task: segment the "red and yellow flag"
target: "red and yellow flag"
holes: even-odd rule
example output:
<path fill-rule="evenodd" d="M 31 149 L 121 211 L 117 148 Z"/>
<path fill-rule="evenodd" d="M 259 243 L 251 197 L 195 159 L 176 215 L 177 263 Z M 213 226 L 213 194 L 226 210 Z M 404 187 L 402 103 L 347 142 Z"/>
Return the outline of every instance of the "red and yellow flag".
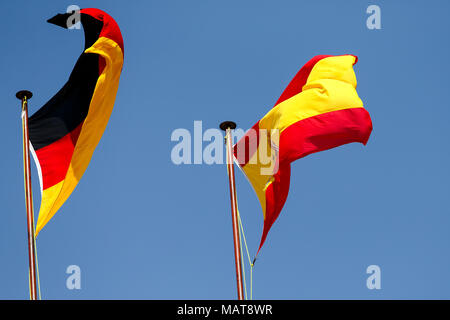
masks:
<path fill-rule="evenodd" d="M 39 173 L 42 198 L 36 229 L 36 236 L 68 198 L 75 188 L 87 168 L 93 153 L 103 134 L 113 108 L 123 63 L 124 52 L 122 35 L 116 21 L 106 13 L 97 9 L 81 9 L 80 18 L 85 34 L 85 49 L 79 58 L 67 82 L 59 92 L 34 114 L 29 119 L 29 124 L 31 148 Z M 59 14 L 47 21 L 67 29 L 71 14 Z"/>
<path fill-rule="evenodd" d="M 321 55 L 313 58 L 305 65 L 301 69 L 290 83 L 272 109 L 259 121 L 254 125 L 234 147 L 234 155 L 236 161 L 252 185 L 259 199 L 264 214 L 264 226 L 259 248 L 261 248 L 271 227 L 281 212 L 288 194 L 290 179 L 290 163 L 309 154 L 333 148 L 345 144 L 353 142 L 367 143 L 372 130 L 372 123 L 369 113 L 364 109 L 363 104 L 356 91 L 357 80 L 352 66 L 357 62 L 357 57 L 352 55 L 333 56 Z"/>

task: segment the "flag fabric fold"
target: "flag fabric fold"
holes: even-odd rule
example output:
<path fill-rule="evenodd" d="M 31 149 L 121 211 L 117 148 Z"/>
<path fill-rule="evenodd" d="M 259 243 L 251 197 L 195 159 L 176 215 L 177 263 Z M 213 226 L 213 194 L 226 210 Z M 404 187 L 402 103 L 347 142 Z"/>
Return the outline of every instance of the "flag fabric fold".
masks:
<path fill-rule="evenodd" d="M 54 215 L 68 198 L 75 188 L 87 168 L 94 151 L 102 136 L 113 108 L 123 64 L 124 53 L 122 36 L 118 26 L 111 16 L 98 9 L 83 9 L 79 12 L 85 35 L 85 49 L 77 61 L 68 81 L 58 93 L 29 118 L 29 128 L 31 149 L 39 174 L 42 199 L 36 229 L 36 236 Z M 48 22 L 66 28 L 70 14 L 60 14 L 48 20 Z"/>
<path fill-rule="evenodd" d="M 313 58 L 303 66 L 284 91 L 272 109 L 245 134 L 234 147 L 235 162 L 238 164 L 256 192 L 263 211 L 264 225 L 258 252 L 264 243 L 270 228 L 278 217 L 288 196 L 290 180 L 290 163 L 309 154 L 330 149 L 345 144 L 355 142 L 366 144 L 372 131 L 371 119 L 356 91 L 357 80 L 352 66 L 357 62 L 357 57 L 352 55 L 331 56 L 321 55 Z"/>

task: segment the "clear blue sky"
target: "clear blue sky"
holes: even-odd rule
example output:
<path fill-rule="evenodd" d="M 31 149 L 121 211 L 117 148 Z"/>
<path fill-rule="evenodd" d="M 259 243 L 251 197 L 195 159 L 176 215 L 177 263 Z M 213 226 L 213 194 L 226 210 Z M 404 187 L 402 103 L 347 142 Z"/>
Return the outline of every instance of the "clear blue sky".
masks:
<path fill-rule="evenodd" d="M 174 165 L 170 159 L 172 130 L 179 128 L 192 130 L 194 120 L 202 120 L 204 129 L 216 127 L 223 119 L 235 120 L 241 128 L 249 128 L 271 108 L 296 71 L 315 54 L 358 54 L 357 74 L 359 94 L 372 118 L 374 129 L 368 145 L 352 144 L 305 158 L 293 163 L 290 194 L 281 216 L 273 227 L 254 269 L 254 299 L 369 299 L 450 298 L 449 131 L 450 106 L 448 100 L 450 61 L 448 1 L 217 1 L 195 0 L 187 1 L 77 1 L 79 7 L 97 7 L 110 13 L 120 25 L 125 40 L 125 61 L 115 107 L 108 126 L 89 167 L 73 195 L 38 237 L 39 264 L 43 299 L 234 299 L 236 295 L 228 187 L 225 165 Z M 13 95 L 21 88 L 34 91 L 30 112 L 37 110 L 64 84 L 83 46 L 83 32 L 65 30 L 46 23 L 46 19 L 67 9 L 68 1 L 4 1 L 0 2 L 2 39 L 0 90 L 1 104 L 0 133 L 2 137 L 0 200 L 0 299 L 28 299 L 27 251 L 19 102 Z M 255 252 L 262 229 L 262 213 L 257 199 L 241 172 L 237 174 L 239 204 L 251 252 Z M 66 290 L 66 267 L 72 264 L 81 266 L 82 290 Z M 381 266 L 381 291 L 366 289 L 366 268 L 373 264 Z M 371 4 L 380 5 L 382 30 L 368 30 L 366 8 Z M 37 175 L 32 167 L 36 212 L 40 201 Z"/>

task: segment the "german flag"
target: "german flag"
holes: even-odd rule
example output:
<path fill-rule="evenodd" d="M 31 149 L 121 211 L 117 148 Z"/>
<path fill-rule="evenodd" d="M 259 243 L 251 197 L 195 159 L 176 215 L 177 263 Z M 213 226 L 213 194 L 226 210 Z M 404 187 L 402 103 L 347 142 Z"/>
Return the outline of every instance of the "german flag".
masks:
<path fill-rule="evenodd" d="M 79 13 L 85 36 L 85 49 L 77 61 L 68 81 L 59 92 L 34 114 L 29 119 L 29 131 L 32 153 L 38 168 L 42 197 L 36 230 L 36 236 L 68 198 L 75 188 L 87 168 L 93 153 L 102 136 L 113 108 L 123 64 L 124 51 L 122 35 L 116 22 L 106 13 L 97 9 L 82 9 Z M 47 21 L 67 29 L 72 14 L 59 14 Z"/>
<path fill-rule="evenodd" d="M 272 109 L 259 121 L 254 125 L 234 147 L 235 160 L 251 183 L 258 197 L 263 210 L 264 220 L 263 231 L 258 252 L 261 248 L 271 227 L 281 212 L 288 195 L 290 180 L 290 163 L 298 159 L 313 153 L 333 148 L 347 143 L 358 142 L 366 144 L 372 131 L 372 123 L 369 113 L 364 109 L 363 104 L 356 91 L 357 80 L 352 66 L 357 62 L 357 57 L 352 55 L 331 56 L 327 55 L 321 55 L 313 58 L 305 65 L 301 69 L 287 87 Z M 271 162 L 261 160 L 264 156 L 270 157 Z"/>

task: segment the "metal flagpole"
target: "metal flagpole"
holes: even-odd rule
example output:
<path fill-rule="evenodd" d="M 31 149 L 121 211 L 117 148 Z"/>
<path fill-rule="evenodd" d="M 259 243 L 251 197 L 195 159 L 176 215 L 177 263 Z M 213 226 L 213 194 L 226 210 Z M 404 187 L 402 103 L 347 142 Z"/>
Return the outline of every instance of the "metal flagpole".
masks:
<path fill-rule="evenodd" d="M 235 260 L 236 272 L 237 286 L 238 300 L 244 300 L 242 273 L 241 254 L 239 228 L 238 223 L 236 194 L 235 181 L 234 167 L 233 162 L 233 158 L 232 141 L 231 130 L 236 128 L 236 123 L 229 121 L 225 121 L 220 124 L 220 128 L 226 132 L 226 137 L 225 135 L 226 143 L 227 163 L 229 182 L 232 219 L 234 246 Z"/>
<path fill-rule="evenodd" d="M 16 93 L 16 97 L 22 102 L 22 113 L 21 113 L 23 133 L 23 153 L 24 173 L 25 195 L 27 215 L 28 245 L 29 269 L 30 295 L 30 300 L 37 300 L 36 272 L 35 247 L 35 243 L 34 238 L 35 238 L 33 205 L 31 180 L 29 138 L 28 121 L 28 109 L 27 100 L 32 97 L 32 92 L 24 90 Z"/>

